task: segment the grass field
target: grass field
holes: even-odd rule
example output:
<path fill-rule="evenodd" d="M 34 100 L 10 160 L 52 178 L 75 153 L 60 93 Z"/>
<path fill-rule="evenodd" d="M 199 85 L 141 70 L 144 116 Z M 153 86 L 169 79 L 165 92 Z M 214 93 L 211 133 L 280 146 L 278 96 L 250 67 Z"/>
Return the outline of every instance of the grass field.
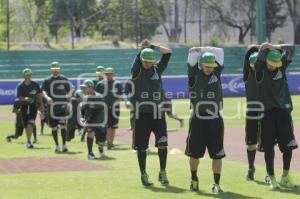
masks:
<path fill-rule="evenodd" d="M 53 199 L 57 198 L 66 199 L 78 199 L 101 198 L 109 199 L 128 198 L 140 198 L 169 199 L 176 198 L 180 199 L 185 198 L 222 198 L 235 199 L 240 198 L 293 199 L 300 198 L 300 189 L 290 190 L 282 189 L 279 191 L 269 191 L 269 187 L 262 182 L 265 174 L 265 168 L 258 165 L 256 175 L 258 181 L 250 182 L 244 180 L 245 172 L 248 166 L 244 163 L 228 161 L 224 161 L 223 170 L 221 181 L 222 187 L 226 192 L 220 195 L 215 195 L 211 194 L 212 175 L 211 170 L 211 162 L 208 158 L 204 158 L 201 162 L 198 172 L 200 180 L 200 193 L 193 193 L 189 191 L 190 175 L 189 171 L 188 158 L 182 154 L 176 155 L 169 155 L 167 168 L 169 180 L 172 184 L 168 187 L 163 187 L 158 183 L 157 178 L 159 167 L 158 159 L 154 148 L 151 148 L 152 153 L 148 156 L 147 163 L 148 174 L 155 184 L 152 188 L 144 188 L 140 182 L 136 154 L 132 153 L 129 145 L 120 142 L 116 150 L 110 151 L 106 154 L 111 158 L 104 160 L 89 161 L 94 164 L 103 166 L 109 170 L 101 172 L 64 172 L 46 173 L 0 174 L 0 199 Z M 46 130 L 46 136 L 40 137 L 40 141 L 35 150 L 25 150 L 25 136 L 12 143 L 6 143 L 4 138 L 6 134 L 13 131 L 13 121 L 3 120 L 0 123 L 1 130 L 0 133 L 0 158 L 27 157 L 70 157 L 88 161 L 86 157 L 86 148 L 85 143 L 80 143 L 78 137 L 68 145 L 71 153 L 67 154 L 57 154 L 53 153 L 53 142 L 47 127 Z M 224 105 L 224 113 L 229 116 L 238 115 L 236 105 L 245 102 L 239 98 L 225 98 Z M 178 115 L 184 115 L 188 117 L 187 111 L 189 106 L 188 100 L 174 100 L 175 110 Z M 294 106 L 293 117 L 295 123 L 300 123 L 300 96 L 293 96 Z M 244 118 L 225 119 L 225 123 L 226 127 L 240 127 L 244 125 Z M 296 182 L 300 183 L 300 172 L 294 171 L 290 171 Z M 2 106 L 0 109 L 1 114 L 5 113 L 10 114 L 11 106 Z M 128 120 L 121 119 L 120 123 L 120 127 L 125 128 L 129 127 Z M 178 123 L 172 121 L 168 121 L 169 128 L 178 128 Z M 275 170 L 279 181 L 281 170 Z M 184 127 L 187 128 L 187 120 Z M 122 114 L 123 118 L 127 114 Z"/>

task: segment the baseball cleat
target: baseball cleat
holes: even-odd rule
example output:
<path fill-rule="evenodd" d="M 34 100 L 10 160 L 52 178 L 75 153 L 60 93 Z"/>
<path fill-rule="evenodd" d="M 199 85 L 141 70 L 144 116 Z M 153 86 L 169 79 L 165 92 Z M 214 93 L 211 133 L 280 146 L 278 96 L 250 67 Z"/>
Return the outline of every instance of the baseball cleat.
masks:
<path fill-rule="evenodd" d="M 199 182 L 195 180 L 193 180 L 191 181 L 190 190 L 195 192 L 199 191 Z"/>
<path fill-rule="evenodd" d="M 159 182 L 163 185 L 168 185 L 169 183 L 168 178 L 167 180 L 167 175 L 165 170 L 159 172 L 159 177 L 158 178 Z"/>
<path fill-rule="evenodd" d="M 292 178 L 288 175 L 287 176 L 283 176 L 282 175 L 280 184 L 282 187 L 289 188 L 297 188 L 298 186 L 293 182 Z"/>
<path fill-rule="evenodd" d="M 68 152 L 68 148 L 66 144 L 64 144 L 62 148 L 62 152 Z"/>
<path fill-rule="evenodd" d="M 250 181 L 254 180 L 254 176 L 255 170 L 254 168 L 252 169 L 248 169 L 248 172 L 246 176 L 246 180 L 249 181 Z"/>
<path fill-rule="evenodd" d="M 213 184 L 212 191 L 212 193 L 217 194 L 223 193 L 224 192 L 221 188 L 219 184 Z"/>
<path fill-rule="evenodd" d="M 60 148 L 58 144 L 57 146 L 56 144 L 54 152 L 57 153 L 61 152 L 60 151 Z"/>
<path fill-rule="evenodd" d="M 32 142 L 27 142 L 26 145 L 27 148 L 30 149 L 34 148 L 34 146 L 30 143 Z"/>
<path fill-rule="evenodd" d="M 8 136 L 7 135 L 6 140 L 7 142 L 11 142 L 11 138 Z"/>
<path fill-rule="evenodd" d="M 271 182 L 271 180 L 269 176 L 268 175 L 264 177 L 266 178 L 264 180 L 266 184 L 270 184 Z"/>
<path fill-rule="evenodd" d="M 95 160 L 96 158 L 93 152 L 92 152 L 88 154 L 88 159 L 91 160 Z"/>
<path fill-rule="evenodd" d="M 280 188 L 280 186 L 278 182 L 277 182 L 275 177 L 273 176 L 274 177 L 270 177 L 270 189 L 273 190 L 279 190 Z"/>
<path fill-rule="evenodd" d="M 144 172 L 141 177 L 141 181 L 144 186 L 152 186 L 153 184 L 149 179 L 149 177 L 147 173 L 145 172 Z"/>

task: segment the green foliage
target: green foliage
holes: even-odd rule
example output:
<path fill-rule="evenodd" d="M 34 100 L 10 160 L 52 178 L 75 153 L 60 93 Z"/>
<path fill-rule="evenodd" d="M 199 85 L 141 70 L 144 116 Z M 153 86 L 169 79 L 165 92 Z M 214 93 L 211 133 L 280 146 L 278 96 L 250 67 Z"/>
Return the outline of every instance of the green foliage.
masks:
<path fill-rule="evenodd" d="M 139 1 L 138 7 L 137 18 L 136 17 L 136 6 L 134 0 L 116 0 L 112 1 L 108 0 L 102 0 L 98 10 L 100 10 L 98 19 L 99 29 L 103 36 L 104 37 L 118 36 L 122 40 L 126 38 L 134 40 L 136 33 L 136 27 L 138 28 L 137 32 L 138 34 L 139 40 L 150 37 L 155 34 L 155 30 L 159 25 L 159 20 L 158 16 L 156 16 L 150 1 Z"/>
<path fill-rule="evenodd" d="M 267 0 L 266 3 L 266 34 L 267 38 L 271 41 L 271 36 L 273 32 L 274 32 L 276 28 L 280 28 L 284 26 L 288 15 L 288 12 L 285 6 L 285 4 L 284 0 Z"/>

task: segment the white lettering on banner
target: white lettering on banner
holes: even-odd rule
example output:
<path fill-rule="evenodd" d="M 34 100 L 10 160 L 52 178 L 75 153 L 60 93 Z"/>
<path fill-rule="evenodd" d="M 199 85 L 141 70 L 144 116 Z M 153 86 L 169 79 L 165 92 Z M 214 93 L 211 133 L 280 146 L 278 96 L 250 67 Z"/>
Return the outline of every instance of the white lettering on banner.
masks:
<path fill-rule="evenodd" d="M 2 96 L 6 96 L 15 95 L 15 90 L 13 89 L 4 90 L 6 89 L 0 89 L 0 95 Z"/>
<path fill-rule="evenodd" d="M 225 89 L 230 89 L 228 90 L 235 93 L 239 93 L 240 88 L 241 89 L 244 90 L 245 88 L 244 82 L 242 80 L 243 77 L 241 76 L 237 76 L 239 77 L 236 77 L 231 80 L 227 83 L 222 83 L 222 88 Z"/>

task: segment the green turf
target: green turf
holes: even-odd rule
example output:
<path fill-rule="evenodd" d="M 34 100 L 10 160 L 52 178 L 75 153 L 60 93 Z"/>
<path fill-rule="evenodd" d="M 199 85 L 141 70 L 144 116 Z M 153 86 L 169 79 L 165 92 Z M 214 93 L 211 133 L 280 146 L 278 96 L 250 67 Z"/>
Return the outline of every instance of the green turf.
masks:
<path fill-rule="evenodd" d="M 212 195 L 210 190 L 212 182 L 211 161 L 206 158 L 201 161 L 199 169 L 200 186 L 201 192 L 197 193 L 193 193 L 189 192 L 190 175 L 189 171 L 188 158 L 183 155 L 169 155 L 167 168 L 171 186 L 167 187 L 160 186 L 157 180 L 157 176 L 159 168 L 158 159 L 154 148 L 150 148 L 152 152 L 147 161 L 147 169 L 149 174 L 155 185 L 151 188 L 145 188 L 140 184 L 138 166 L 135 154 L 131 152 L 129 145 L 123 144 L 119 144 L 116 150 L 106 152 L 110 159 L 99 161 L 89 161 L 94 164 L 98 164 L 109 169 L 102 172 L 67 172 L 45 173 L 15 174 L 4 175 L 0 173 L 0 199 L 52 199 L 56 198 L 69 199 L 76 199 L 103 198 L 107 199 L 130 198 L 147 198 L 171 199 L 176 198 L 180 199 L 185 198 L 224 198 L 233 199 L 240 198 L 253 199 L 251 198 L 293 199 L 300 198 L 300 189 L 290 191 L 285 189 L 276 192 L 272 191 L 262 182 L 265 174 L 265 168 L 258 165 L 256 175 L 258 181 L 252 182 L 246 182 L 244 178 L 247 165 L 244 163 L 240 163 L 229 161 L 224 161 L 223 170 L 221 181 L 222 188 L 227 192 L 218 196 Z M 39 138 L 40 142 L 34 150 L 25 150 L 25 136 L 12 143 L 6 143 L 4 139 L 0 139 L 0 158 L 25 157 L 62 157 L 67 156 L 88 161 L 86 157 L 86 148 L 85 143 L 80 143 L 78 137 L 69 144 L 70 154 L 66 155 L 53 153 L 53 142 L 49 134 L 49 129 L 46 127 L 46 135 Z M 9 132 L 13 131 L 13 121 L 2 120 L 0 123 L 1 128 L 0 137 L 3 138 Z M 234 113 L 233 105 L 237 104 L 240 98 L 225 98 L 225 113 Z M 240 120 L 236 119 L 233 121 L 229 120 L 225 120 L 226 126 L 239 126 L 243 125 L 243 119 Z M 185 103 L 182 108 L 179 108 L 177 114 L 182 116 L 188 109 L 188 103 Z M 300 183 L 300 172 L 290 171 L 296 182 Z M 299 123 L 299 107 L 295 104 L 294 119 Z M 170 120 L 169 125 L 170 128 L 177 128 L 178 124 Z M 0 107 L 1 113 L 8 111 L 11 107 Z M 127 121 L 121 120 L 121 127 L 128 127 Z M 277 168 L 276 172 L 279 180 L 281 171 Z M 298 96 L 293 98 L 294 102 L 300 101 Z M 174 100 L 174 103 L 181 103 L 182 101 Z"/>

